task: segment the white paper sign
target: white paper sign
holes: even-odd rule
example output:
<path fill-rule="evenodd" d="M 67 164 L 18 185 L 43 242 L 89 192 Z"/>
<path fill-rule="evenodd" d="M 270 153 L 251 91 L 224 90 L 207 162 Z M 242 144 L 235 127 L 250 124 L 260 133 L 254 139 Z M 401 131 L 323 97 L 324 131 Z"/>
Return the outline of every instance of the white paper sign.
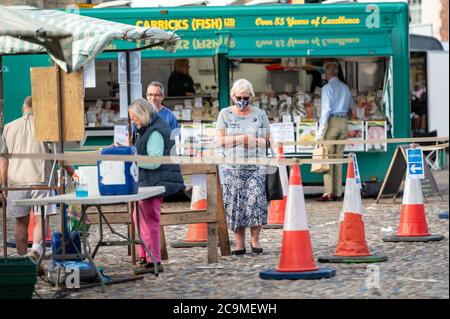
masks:
<path fill-rule="evenodd" d="M 283 123 L 287 123 L 292 122 L 292 118 L 291 115 L 287 114 L 286 116 L 286 114 L 282 116 L 282 121 Z"/>
<path fill-rule="evenodd" d="M 264 95 L 261 95 L 261 101 L 263 104 L 267 104 L 268 102 L 268 96 Z"/>
<path fill-rule="evenodd" d="M 304 142 L 315 141 L 318 129 L 318 122 L 308 122 L 304 121 L 306 122 L 301 122 L 297 123 L 297 141 L 302 142 Z M 313 150 L 315 146 L 312 144 L 309 145 L 307 144 L 305 145 L 297 145 L 297 152 L 302 153 L 312 153 Z"/>
<path fill-rule="evenodd" d="M 120 118 L 128 118 L 128 108 L 129 104 L 128 101 L 128 97 L 127 84 L 125 83 L 120 83 L 119 85 L 120 103 Z M 131 98 L 130 104 L 131 103 L 137 99 L 143 98 L 142 93 L 142 84 L 140 83 L 130 83 L 131 94 L 130 98 Z"/>
<path fill-rule="evenodd" d="M 118 146 L 127 146 L 128 144 L 128 129 L 126 125 L 115 125 L 114 128 L 114 144 Z"/>
<path fill-rule="evenodd" d="M 184 103 L 185 108 L 192 108 L 192 100 L 190 99 L 186 99 L 185 98 Z"/>
<path fill-rule="evenodd" d="M 135 82 L 137 83 L 131 83 L 130 88 L 131 86 L 131 102 L 135 101 L 135 100 L 143 98 L 142 93 L 142 85 L 143 84 Z"/>
<path fill-rule="evenodd" d="M 83 68 L 84 88 L 95 88 L 96 86 L 96 82 L 95 63 L 95 59 L 92 59 L 92 60 L 83 66 Z"/>
<path fill-rule="evenodd" d="M 190 121 L 192 118 L 191 113 L 191 109 L 183 109 L 182 114 L 182 120 Z"/>
<path fill-rule="evenodd" d="M 127 84 L 125 83 L 120 83 L 119 86 L 120 107 L 120 117 L 123 118 L 128 118 L 128 109 Z"/>
<path fill-rule="evenodd" d="M 141 54 L 140 50 L 135 52 L 129 52 L 130 58 L 129 57 L 130 63 L 130 81 L 131 83 L 135 82 L 140 83 L 141 81 Z M 127 81 L 126 55 L 126 52 L 118 52 L 118 67 L 119 83 L 126 83 Z"/>
<path fill-rule="evenodd" d="M 196 97 L 195 100 L 195 104 L 194 104 L 196 108 L 202 108 L 203 106 L 203 102 L 201 97 Z"/>
<path fill-rule="evenodd" d="M 277 106 L 278 104 L 277 98 L 270 98 L 270 104 L 273 106 Z"/>
<path fill-rule="evenodd" d="M 295 140 L 295 133 L 294 124 L 292 123 L 274 123 L 269 126 L 271 127 L 270 128 L 271 134 L 275 143 L 280 142 L 294 142 Z M 287 153 L 294 153 L 295 151 L 295 145 L 290 145 L 288 146 L 284 146 L 284 152 Z M 274 148 L 275 152 L 279 151 L 275 148 Z"/>
<path fill-rule="evenodd" d="M 100 161 L 100 180 L 103 185 L 122 185 L 126 183 L 125 170 L 125 162 L 119 161 Z"/>

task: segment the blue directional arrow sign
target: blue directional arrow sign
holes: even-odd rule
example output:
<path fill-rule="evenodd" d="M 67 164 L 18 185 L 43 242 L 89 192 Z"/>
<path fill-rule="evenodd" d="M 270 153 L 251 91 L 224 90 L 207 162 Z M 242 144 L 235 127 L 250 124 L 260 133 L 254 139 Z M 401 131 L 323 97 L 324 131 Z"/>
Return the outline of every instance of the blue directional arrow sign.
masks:
<path fill-rule="evenodd" d="M 424 177 L 424 169 L 423 154 L 422 149 L 418 148 L 409 148 L 411 149 L 406 149 L 407 161 L 407 174 L 409 178 L 423 179 Z"/>

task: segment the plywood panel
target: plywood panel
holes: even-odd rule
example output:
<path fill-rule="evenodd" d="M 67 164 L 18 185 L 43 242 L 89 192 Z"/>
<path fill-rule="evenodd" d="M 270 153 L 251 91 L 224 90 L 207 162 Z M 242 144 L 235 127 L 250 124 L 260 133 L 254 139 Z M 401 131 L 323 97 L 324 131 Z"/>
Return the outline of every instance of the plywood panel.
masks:
<path fill-rule="evenodd" d="M 31 68 L 30 72 L 32 87 L 31 85 L 32 92 L 33 108 L 35 131 L 35 138 L 39 141 L 57 141 L 58 139 L 57 93 L 57 75 L 55 67 L 46 67 L 44 68 Z"/>
<path fill-rule="evenodd" d="M 63 141 L 80 141 L 84 139 L 84 94 L 83 77 L 82 70 L 68 74 L 61 70 L 59 76 L 59 83 L 57 82 L 59 70 L 54 66 L 42 68 L 31 68 L 31 75 L 33 106 L 33 112 L 35 116 L 35 132 L 36 140 L 40 141 L 55 142 L 59 141 L 58 108 L 57 110 L 58 94 L 58 83 L 61 88 L 61 105 L 63 132 Z"/>
<path fill-rule="evenodd" d="M 64 141 L 80 141 L 84 139 L 85 130 L 84 121 L 84 92 L 83 75 L 81 70 L 68 74 L 61 70 L 60 72 L 62 100 L 63 120 Z"/>

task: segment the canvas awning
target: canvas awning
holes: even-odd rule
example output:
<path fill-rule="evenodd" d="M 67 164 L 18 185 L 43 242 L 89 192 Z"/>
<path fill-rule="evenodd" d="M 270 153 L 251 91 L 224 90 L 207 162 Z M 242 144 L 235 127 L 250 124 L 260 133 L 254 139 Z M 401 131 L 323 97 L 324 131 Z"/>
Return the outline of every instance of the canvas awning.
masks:
<path fill-rule="evenodd" d="M 21 9 L 12 9 L 4 6 L 0 6 L 0 51 L 0 55 L 9 54 L 33 53 L 48 52 L 53 60 L 65 71 L 69 72 L 77 70 L 99 54 L 114 40 L 122 40 L 136 42 L 135 47 L 160 46 L 172 53 L 175 49 L 179 38 L 174 32 L 167 32 L 157 28 L 146 28 L 103 20 L 55 10 Z"/>

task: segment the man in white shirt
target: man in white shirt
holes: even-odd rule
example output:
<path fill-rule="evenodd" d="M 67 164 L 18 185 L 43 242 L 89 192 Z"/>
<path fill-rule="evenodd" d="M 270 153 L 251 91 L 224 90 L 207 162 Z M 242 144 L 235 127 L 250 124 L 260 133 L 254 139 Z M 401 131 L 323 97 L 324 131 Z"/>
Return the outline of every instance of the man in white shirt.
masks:
<path fill-rule="evenodd" d="M 347 132 L 347 120 L 349 111 L 354 107 L 354 101 L 349 87 L 344 83 L 338 79 L 338 64 L 335 62 L 326 62 L 324 65 L 325 72 L 328 83 L 323 86 L 321 96 L 321 116 L 319 122 L 319 129 L 317 135 L 317 140 L 345 140 Z M 324 182 L 324 193 L 322 197 L 317 200 L 321 201 L 331 201 L 336 200 L 342 196 L 342 168 L 341 164 L 330 165 L 330 170 L 323 174 Z M 345 145 L 328 145 L 328 152 L 330 155 L 337 154 L 343 154 Z"/>

